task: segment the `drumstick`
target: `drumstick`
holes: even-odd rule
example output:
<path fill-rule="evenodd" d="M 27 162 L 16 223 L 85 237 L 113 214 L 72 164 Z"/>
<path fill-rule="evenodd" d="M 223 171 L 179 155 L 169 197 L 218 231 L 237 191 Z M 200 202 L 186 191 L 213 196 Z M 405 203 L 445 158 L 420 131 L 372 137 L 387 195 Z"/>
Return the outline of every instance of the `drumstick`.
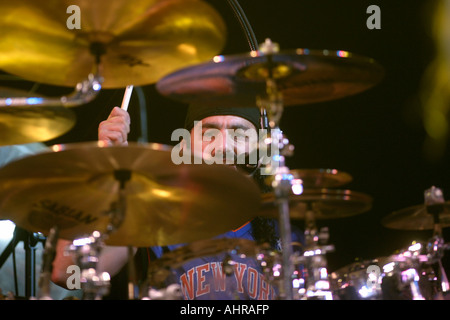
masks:
<path fill-rule="evenodd" d="M 128 85 L 126 88 L 123 99 L 121 107 L 121 109 L 127 110 L 128 108 L 129 103 L 133 89 L 133 85 Z"/>

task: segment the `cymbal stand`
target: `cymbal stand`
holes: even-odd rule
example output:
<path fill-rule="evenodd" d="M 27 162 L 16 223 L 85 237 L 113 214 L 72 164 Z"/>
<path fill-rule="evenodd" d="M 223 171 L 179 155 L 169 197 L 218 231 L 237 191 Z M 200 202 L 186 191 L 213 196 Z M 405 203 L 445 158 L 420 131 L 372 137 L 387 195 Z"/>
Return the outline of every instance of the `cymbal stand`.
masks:
<path fill-rule="evenodd" d="M 111 204 L 111 208 L 108 213 L 110 220 L 105 233 L 100 233 L 99 231 L 95 231 L 89 236 L 85 238 L 76 239 L 69 248 L 70 253 L 75 255 L 77 265 L 81 268 L 81 283 L 85 300 L 101 300 L 103 296 L 109 293 L 110 283 L 110 276 L 106 271 L 98 275 L 97 267 L 99 260 L 100 253 L 104 246 L 104 242 L 109 236 L 113 232 L 120 226 L 124 219 L 126 211 L 126 205 L 125 184 L 131 177 L 131 172 L 128 170 L 116 170 L 114 173 L 115 179 L 119 182 L 118 197 L 118 201 Z"/>
<path fill-rule="evenodd" d="M 28 298 L 34 297 L 36 293 L 36 276 L 35 272 L 36 262 L 36 254 L 37 244 L 44 241 L 43 237 L 39 233 L 29 232 L 16 226 L 14 230 L 14 234 L 11 240 L 0 256 L 0 266 L 1 268 L 11 254 L 13 258 L 14 271 L 16 277 L 15 263 L 16 265 L 15 250 L 18 242 L 22 241 L 25 252 L 25 297 Z M 18 294 L 17 279 L 15 279 L 15 288 L 16 294 Z"/>
<path fill-rule="evenodd" d="M 294 263 L 297 263 L 293 254 L 292 245 L 289 209 L 289 197 L 293 192 L 294 178 L 289 169 L 285 164 L 285 157 L 293 154 L 294 147 L 280 129 L 279 124 L 283 111 L 283 100 L 282 93 L 278 90 L 274 73 L 275 64 L 272 59 L 273 54 L 279 52 L 279 46 L 267 38 L 265 43 L 261 44 L 260 50 L 267 58 L 266 97 L 257 97 L 257 104 L 261 111 L 266 111 L 271 129 L 269 138 L 265 140 L 266 148 L 271 149 L 271 161 L 265 169 L 265 174 L 273 174 L 272 185 L 279 209 L 279 221 L 282 246 L 283 276 L 283 285 L 280 289 L 280 298 L 288 300 L 292 300 L 294 296 L 293 278 L 294 272 Z M 315 226 L 314 212 L 309 209 L 305 233 L 307 240 L 307 244 L 302 262 L 306 262 L 309 272 L 307 288 L 313 288 L 307 292 L 307 298 L 318 299 L 321 295 L 327 299 L 332 295 L 322 289 L 329 289 L 328 277 L 326 270 L 326 260 L 323 253 L 334 250 L 334 246 L 318 246 L 317 230 Z M 328 282 L 327 288 L 323 281 Z M 277 151 L 274 156 L 273 148 Z M 298 184 L 299 180 L 294 182 Z"/>
<path fill-rule="evenodd" d="M 58 226 L 54 226 L 50 231 L 46 239 L 44 247 L 41 271 L 39 279 L 39 285 L 40 291 L 38 296 L 39 300 L 51 300 L 50 289 L 50 284 L 52 271 L 53 267 L 52 264 L 56 254 L 56 249 L 59 231 Z"/>
<path fill-rule="evenodd" d="M 266 148 L 270 149 L 271 155 L 270 160 L 266 167 L 262 169 L 266 175 L 275 175 L 270 186 L 273 188 L 279 210 L 279 221 L 282 251 L 282 260 L 283 264 L 282 273 L 282 280 L 283 284 L 280 288 L 280 299 L 289 300 L 293 300 L 293 288 L 292 283 L 293 265 L 291 260 L 293 255 L 291 230 L 289 208 L 289 197 L 292 191 L 292 186 L 291 182 L 293 178 L 285 164 L 285 156 L 292 156 L 293 147 L 279 128 L 279 122 L 283 109 L 282 93 L 277 90 L 277 86 L 271 70 L 272 58 L 272 54 L 278 51 L 278 46 L 267 39 L 265 43 L 261 45 L 261 51 L 267 56 L 269 76 L 266 80 L 266 91 L 267 95 L 264 97 L 257 97 L 257 105 L 262 110 L 266 109 L 269 122 L 270 132 L 265 140 Z"/>
<path fill-rule="evenodd" d="M 332 300 L 332 293 L 330 290 L 330 286 L 327 265 L 326 253 L 335 251 L 334 245 L 327 245 L 326 242 L 328 241 L 329 235 L 328 228 L 317 229 L 314 209 L 313 208 L 313 204 L 308 202 L 305 214 L 305 249 L 303 253 L 294 258 L 295 264 L 299 264 L 306 268 L 304 277 L 302 278 L 304 287 L 298 287 L 297 294 L 298 299 L 327 300 Z"/>
<path fill-rule="evenodd" d="M 440 215 L 444 210 L 444 204 L 445 202 L 442 190 L 434 186 L 424 191 L 425 202 L 427 213 L 433 216 L 434 229 L 432 238 L 427 242 L 427 255 L 430 261 L 438 264 L 438 280 L 440 284 L 440 289 L 439 287 L 440 294 L 447 294 L 450 290 L 450 285 L 444 268 L 442 264 L 442 258 L 444 254 L 444 250 L 450 249 L 450 244 L 445 244 L 442 233 L 442 225 L 440 221 Z"/>

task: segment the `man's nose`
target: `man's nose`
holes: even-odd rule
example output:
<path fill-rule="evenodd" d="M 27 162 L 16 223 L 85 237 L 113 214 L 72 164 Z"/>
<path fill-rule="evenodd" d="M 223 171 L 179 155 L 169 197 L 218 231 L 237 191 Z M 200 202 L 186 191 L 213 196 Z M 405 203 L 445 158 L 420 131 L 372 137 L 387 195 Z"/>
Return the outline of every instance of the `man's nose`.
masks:
<path fill-rule="evenodd" d="M 222 139 L 218 139 L 214 142 L 216 143 L 213 153 L 213 156 L 221 157 L 224 159 L 233 159 L 234 161 L 235 153 L 234 146 L 235 148 L 234 142 L 229 136 L 225 130 L 221 130 Z"/>

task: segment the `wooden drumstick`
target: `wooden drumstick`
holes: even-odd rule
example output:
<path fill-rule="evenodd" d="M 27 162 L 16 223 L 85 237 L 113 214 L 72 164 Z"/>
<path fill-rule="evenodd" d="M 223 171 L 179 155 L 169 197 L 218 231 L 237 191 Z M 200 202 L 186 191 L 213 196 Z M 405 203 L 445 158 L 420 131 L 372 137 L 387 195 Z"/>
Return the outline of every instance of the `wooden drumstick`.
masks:
<path fill-rule="evenodd" d="M 126 88 L 122 103 L 121 108 L 122 109 L 127 110 L 128 108 L 129 103 L 132 93 L 133 89 L 133 85 L 128 85 Z"/>

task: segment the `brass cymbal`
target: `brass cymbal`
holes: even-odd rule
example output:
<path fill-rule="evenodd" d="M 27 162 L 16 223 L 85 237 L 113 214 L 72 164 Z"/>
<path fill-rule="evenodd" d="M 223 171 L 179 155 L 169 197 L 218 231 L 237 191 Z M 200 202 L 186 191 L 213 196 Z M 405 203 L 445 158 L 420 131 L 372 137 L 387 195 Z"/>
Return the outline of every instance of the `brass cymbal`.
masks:
<path fill-rule="evenodd" d="M 19 0 L 12 2 L 4 1 L 0 2 L 0 29 L 2 33 L 0 40 L 0 69 L 28 80 L 54 85 L 73 87 L 93 72 L 97 57 L 92 52 L 101 53 L 101 75 L 104 79 L 102 86 L 106 88 L 118 88 L 130 85 L 144 85 L 154 83 L 161 77 L 175 70 L 208 60 L 220 51 L 225 44 L 226 34 L 225 25 L 221 17 L 212 6 L 200 0 L 161 0 L 117 1 L 101 0 L 92 1 L 84 0 L 50 0 L 39 2 L 28 0 Z M 80 29 L 71 26 L 76 22 L 76 11 L 67 10 L 72 5 L 79 6 Z"/>
<path fill-rule="evenodd" d="M 339 171 L 336 169 L 293 169 L 288 172 L 293 175 L 294 179 L 301 179 L 304 188 L 333 188 L 340 187 L 352 181 L 352 176 L 345 172 Z"/>
<path fill-rule="evenodd" d="M 426 206 L 423 204 L 409 207 L 393 212 L 387 216 L 382 219 L 382 223 L 385 227 L 394 229 L 407 230 L 430 230 L 434 229 L 434 222 L 433 215 L 428 213 Z M 450 226 L 450 202 L 448 201 L 444 203 L 443 202 L 442 207 L 443 211 L 439 215 L 439 222 L 442 228 Z"/>
<path fill-rule="evenodd" d="M 291 219 L 298 219 L 305 220 L 308 209 L 314 211 L 314 218 L 320 220 L 342 218 L 353 216 L 370 210 L 372 205 L 372 198 L 366 194 L 349 190 L 329 189 L 323 188 L 321 189 L 304 189 L 302 194 L 298 195 L 293 194 L 289 196 L 290 206 L 290 215 Z M 274 218 L 278 217 L 279 213 L 275 195 L 272 193 L 262 195 L 262 206 L 259 215 Z"/>
<path fill-rule="evenodd" d="M 76 124 L 76 116 L 74 112 L 68 108 L 60 107 L 26 106 L 16 106 L 14 107 L 0 107 L 0 145 L 7 145 L 24 144 L 36 142 L 44 142 L 60 136 L 69 131 Z"/>
<path fill-rule="evenodd" d="M 384 75 L 384 69 L 373 59 L 356 55 L 346 51 L 296 49 L 272 55 L 272 62 L 269 67 L 266 56 L 256 51 L 245 54 L 225 56 L 216 56 L 211 61 L 176 71 L 162 78 L 157 82 L 156 87 L 161 94 L 170 98 L 187 103 L 230 106 L 235 107 L 246 107 L 255 105 L 256 97 L 265 93 L 266 89 L 265 80 L 272 69 L 279 90 L 283 95 L 283 106 L 292 106 L 333 100 L 352 95 L 368 89 L 378 83 Z"/>
<path fill-rule="evenodd" d="M 112 204 L 117 202 L 120 183 L 116 176 L 118 172 L 131 172 L 131 178 L 125 182 L 123 191 L 126 198 L 126 212 L 121 226 L 109 235 L 106 244 L 144 246 L 184 243 L 209 238 L 240 226 L 255 216 L 260 204 L 260 191 L 254 181 L 228 166 L 216 165 L 172 164 L 170 146 L 155 144 L 130 143 L 128 147 L 106 147 L 98 143 L 80 143 L 52 146 L 51 151 L 28 157 L 9 164 L 0 170 L 1 193 L 0 198 L 0 217 L 13 221 L 25 230 L 46 233 L 55 225 L 59 227 L 60 238 L 72 240 L 95 231 L 105 232 L 110 221 L 107 213 L 111 212 Z"/>

